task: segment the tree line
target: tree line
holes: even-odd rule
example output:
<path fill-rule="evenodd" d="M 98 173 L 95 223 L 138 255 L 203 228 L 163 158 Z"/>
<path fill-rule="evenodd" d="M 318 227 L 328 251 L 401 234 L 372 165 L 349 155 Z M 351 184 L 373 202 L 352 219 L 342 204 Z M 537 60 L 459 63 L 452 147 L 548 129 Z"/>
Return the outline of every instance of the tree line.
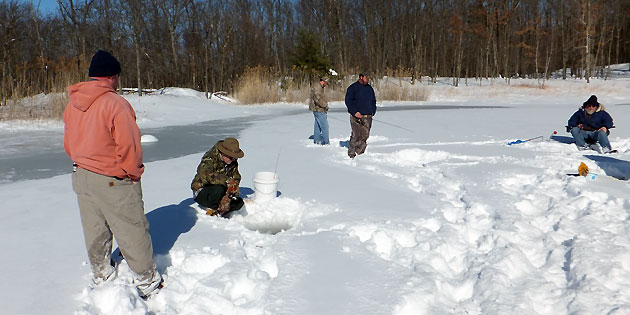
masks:
<path fill-rule="evenodd" d="M 68 85 L 85 80 L 91 56 L 98 49 L 109 50 L 120 60 L 123 68 L 122 86 L 141 89 L 171 86 L 187 87 L 208 92 L 221 90 L 231 92 L 247 68 L 264 67 L 281 78 L 298 76 L 305 69 L 296 58 L 300 36 L 309 36 L 314 54 L 324 56 L 335 71 L 343 75 L 365 72 L 375 76 L 406 76 L 416 80 L 424 78 L 452 77 L 456 86 L 459 78 L 508 78 L 520 77 L 549 78 L 553 70 L 561 69 L 562 79 L 571 76 L 586 79 L 598 75 L 605 76 L 601 66 L 628 61 L 630 54 L 630 0 L 280 0 L 57 0 L 57 10 L 45 14 L 29 1 L 0 0 L 0 54 L 2 77 L 0 84 L 0 101 L 39 93 L 60 92 Z"/>

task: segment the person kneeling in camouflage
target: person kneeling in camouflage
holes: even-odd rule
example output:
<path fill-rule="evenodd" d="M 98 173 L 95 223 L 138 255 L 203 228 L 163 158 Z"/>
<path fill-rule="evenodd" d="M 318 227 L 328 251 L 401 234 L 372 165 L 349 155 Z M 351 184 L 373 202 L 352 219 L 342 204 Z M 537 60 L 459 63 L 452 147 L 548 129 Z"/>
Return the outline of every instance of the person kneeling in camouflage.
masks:
<path fill-rule="evenodd" d="M 243 200 L 239 195 L 239 184 L 241 180 L 241 175 L 238 170 L 238 164 L 237 159 L 244 157 L 244 152 L 240 149 L 238 141 L 234 138 L 228 138 L 217 142 L 213 147 L 204 154 L 198 167 L 197 172 L 191 184 L 191 188 L 194 196 L 194 200 L 201 206 L 206 208 L 206 214 L 215 216 L 218 215 L 225 216 L 228 212 L 238 210 L 242 208 L 244 204 Z"/>

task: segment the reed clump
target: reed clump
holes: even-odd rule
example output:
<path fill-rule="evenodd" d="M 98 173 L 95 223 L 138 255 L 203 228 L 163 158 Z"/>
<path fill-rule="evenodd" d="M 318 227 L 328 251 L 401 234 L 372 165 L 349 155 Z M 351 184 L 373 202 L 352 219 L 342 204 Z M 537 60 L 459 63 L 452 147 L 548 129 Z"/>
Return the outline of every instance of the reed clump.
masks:
<path fill-rule="evenodd" d="M 65 107 L 68 102 L 68 98 L 66 93 L 51 93 L 47 94 L 40 94 L 30 97 L 9 100 L 2 106 L 0 106 L 0 120 L 48 120 L 52 119 L 57 120 L 63 120 L 63 115 Z"/>
<path fill-rule="evenodd" d="M 241 78 L 235 86 L 234 97 L 242 104 L 255 104 L 285 102 L 294 103 L 308 103 L 310 96 L 310 89 L 313 84 L 318 84 L 318 78 L 310 78 L 296 74 L 278 74 L 261 67 L 254 67 L 246 70 Z M 412 84 L 409 77 L 399 78 L 392 78 L 384 77 L 377 79 L 371 78 L 370 83 L 373 87 L 378 101 L 426 101 L 429 95 L 427 85 L 417 84 Z M 329 83 L 326 93 L 329 101 L 343 101 L 348 86 L 357 80 L 356 76 L 330 76 L 326 78 Z"/>

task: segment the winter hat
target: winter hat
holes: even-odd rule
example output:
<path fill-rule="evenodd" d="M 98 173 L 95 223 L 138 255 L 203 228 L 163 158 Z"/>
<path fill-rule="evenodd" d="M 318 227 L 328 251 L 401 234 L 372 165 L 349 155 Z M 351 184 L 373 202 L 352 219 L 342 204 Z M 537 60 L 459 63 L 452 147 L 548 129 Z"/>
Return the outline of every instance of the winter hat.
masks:
<path fill-rule="evenodd" d="M 239 142 L 234 138 L 226 138 L 226 139 L 217 143 L 217 147 L 220 152 L 228 156 L 235 158 L 241 158 L 244 156 L 244 152 L 241 150 L 239 146 Z"/>
<path fill-rule="evenodd" d="M 584 108 L 585 107 L 588 105 L 593 105 L 597 107 L 601 104 L 599 103 L 598 103 L 596 95 L 591 95 L 586 102 L 584 102 L 582 107 Z"/>
<path fill-rule="evenodd" d="M 89 70 L 89 77 L 104 77 L 116 75 L 121 73 L 121 68 L 120 64 L 116 58 L 112 56 L 109 52 L 102 50 L 98 50 L 92 58 Z"/>

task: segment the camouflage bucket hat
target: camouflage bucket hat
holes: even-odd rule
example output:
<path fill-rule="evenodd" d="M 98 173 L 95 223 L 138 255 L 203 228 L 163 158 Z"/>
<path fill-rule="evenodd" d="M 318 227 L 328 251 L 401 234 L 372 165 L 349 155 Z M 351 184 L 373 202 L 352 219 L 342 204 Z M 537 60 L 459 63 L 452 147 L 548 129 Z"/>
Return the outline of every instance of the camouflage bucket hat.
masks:
<path fill-rule="evenodd" d="M 244 156 L 244 152 L 240 149 L 238 140 L 234 138 L 227 138 L 224 140 L 219 142 L 217 146 L 219 151 L 228 156 L 235 158 L 241 158 Z"/>

